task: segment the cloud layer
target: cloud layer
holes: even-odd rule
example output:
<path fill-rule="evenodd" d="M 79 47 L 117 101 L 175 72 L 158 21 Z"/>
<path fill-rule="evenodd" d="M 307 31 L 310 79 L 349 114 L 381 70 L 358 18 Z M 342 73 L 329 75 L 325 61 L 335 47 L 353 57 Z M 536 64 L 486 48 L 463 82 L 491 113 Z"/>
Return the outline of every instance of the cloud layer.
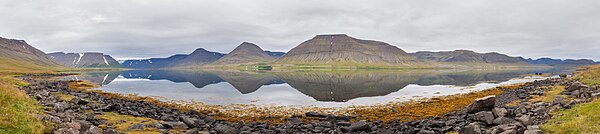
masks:
<path fill-rule="evenodd" d="M 428 50 L 433 51 L 467 49 L 482 52 L 497 52 L 526 57 L 585 58 L 600 60 L 600 1 L 594 0 L 571 1 L 567 0 L 501 0 L 493 1 L 471 0 L 377 0 L 285 0 L 199 0 L 55 0 L 50 1 L 30 0 L 0 0 L 0 15 L 4 18 L 0 22 L 0 36 L 10 38 L 25 39 L 31 44 L 47 52 L 63 51 L 70 52 L 97 51 L 106 53 L 118 58 L 164 57 L 178 53 L 188 53 L 199 47 L 226 53 L 244 41 L 253 42 L 267 50 L 286 51 L 317 34 L 344 33 L 358 38 L 384 41 L 397 46 L 409 52 Z"/>

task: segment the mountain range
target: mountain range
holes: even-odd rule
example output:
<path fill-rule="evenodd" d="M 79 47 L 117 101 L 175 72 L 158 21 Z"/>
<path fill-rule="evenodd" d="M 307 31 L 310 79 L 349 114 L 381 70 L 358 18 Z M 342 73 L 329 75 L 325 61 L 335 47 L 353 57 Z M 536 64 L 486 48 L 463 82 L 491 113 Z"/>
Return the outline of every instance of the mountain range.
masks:
<path fill-rule="evenodd" d="M 446 63 L 470 63 L 501 64 L 561 65 L 581 65 L 598 64 L 593 61 L 584 59 L 578 60 L 564 60 L 547 58 L 535 59 L 525 59 L 521 57 L 514 57 L 498 53 L 479 53 L 467 50 L 446 51 L 436 52 L 423 51 L 412 53 L 408 53 L 398 47 L 379 41 L 359 39 L 343 34 L 331 34 L 327 35 L 318 35 L 301 43 L 287 52 L 279 52 L 265 51 L 256 44 L 247 42 L 242 43 L 228 54 L 209 51 L 203 48 L 199 48 L 189 54 L 178 54 L 164 58 L 155 58 L 132 60 L 116 61 L 112 56 L 94 52 L 76 53 L 68 53 L 60 52 L 44 54 L 44 52 L 32 47 L 23 40 L 19 40 L 0 38 L 0 56 L 3 60 L 16 62 L 4 62 L 5 66 L 15 66 L 22 65 L 44 67 L 83 67 L 98 68 L 115 67 L 146 69 L 157 68 L 197 68 L 201 66 L 232 66 L 261 64 L 286 66 L 291 65 L 351 65 L 396 66 L 427 65 L 434 66 Z"/>
<path fill-rule="evenodd" d="M 8 39 L 0 37 L 0 69 L 7 71 L 14 70 L 36 70 L 52 68 L 58 68 L 62 66 L 48 58 L 44 52 L 38 49 L 33 47 L 23 40 Z"/>
<path fill-rule="evenodd" d="M 50 58 L 51 59 L 57 63 L 70 67 L 89 68 L 116 68 L 121 67 L 120 63 L 114 59 L 114 58 L 109 55 L 106 55 L 102 53 L 93 52 L 79 53 L 74 53 L 54 52 L 56 53 L 51 53 L 47 54 Z"/>

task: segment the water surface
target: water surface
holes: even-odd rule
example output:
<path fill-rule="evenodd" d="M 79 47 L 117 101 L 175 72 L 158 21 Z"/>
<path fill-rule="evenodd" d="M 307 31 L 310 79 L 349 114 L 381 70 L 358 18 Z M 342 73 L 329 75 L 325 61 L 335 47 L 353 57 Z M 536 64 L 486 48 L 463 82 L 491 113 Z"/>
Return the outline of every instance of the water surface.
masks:
<path fill-rule="evenodd" d="M 127 94 L 135 94 L 143 96 L 159 96 L 171 100 L 195 101 L 213 105 L 242 104 L 299 106 L 337 107 L 355 105 L 370 105 L 382 103 L 405 101 L 412 99 L 458 94 L 471 92 L 503 85 L 532 81 L 546 78 L 539 76 L 525 76 L 533 73 L 544 72 L 547 70 L 530 70 L 358 70 L 324 71 L 256 71 L 219 70 L 197 71 L 153 70 L 135 70 L 111 72 L 91 72 L 76 76 L 70 76 L 64 79 L 88 80 L 102 85 L 99 89 L 104 91 Z"/>

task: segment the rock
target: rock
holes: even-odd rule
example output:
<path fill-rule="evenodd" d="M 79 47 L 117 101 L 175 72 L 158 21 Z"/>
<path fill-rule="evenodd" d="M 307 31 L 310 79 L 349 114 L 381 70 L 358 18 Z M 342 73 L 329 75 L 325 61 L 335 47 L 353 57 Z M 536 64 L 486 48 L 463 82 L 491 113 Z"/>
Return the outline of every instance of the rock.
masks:
<path fill-rule="evenodd" d="M 364 120 L 362 120 L 351 124 L 348 128 L 348 132 L 352 132 L 363 131 L 368 130 L 370 129 L 369 124 Z"/>
<path fill-rule="evenodd" d="M 187 134 L 198 134 L 199 130 L 196 128 L 188 130 L 184 133 Z"/>
<path fill-rule="evenodd" d="M 572 92 L 577 90 L 586 89 L 590 87 L 582 83 L 577 81 L 578 82 L 575 82 L 569 86 L 567 87 L 567 91 L 571 91 Z"/>
<path fill-rule="evenodd" d="M 560 96 L 556 96 L 555 100 L 554 98 L 554 103 L 557 104 L 561 105 L 562 106 L 566 105 L 566 101 L 565 101 L 564 97 L 559 95 Z"/>
<path fill-rule="evenodd" d="M 180 119 L 182 121 L 189 127 L 194 128 L 199 126 L 200 125 L 195 123 L 197 123 L 197 119 L 194 119 L 187 116 L 181 116 Z"/>
<path fill-rule="evenodd" d="M 544 132 L 538 129 L 532 129 L 534 130 L 527 129 L 529 130 L 525 130 L 524 133 L 525 134 L 544 134 Z"/>
<path fill-rule="evenodd" d="M 533 119 L 528 115 L 524 115 L 520 117 L 519 116 L 518 120 L 521 121 L 522 124 L 525 125 L 529 125 L 533 124 Z"/>
<path fill-rule="evenodd" d="M 57 112 L 63 112 L 71 106 L 67 103 L 63 102 L 58 102 L 60 103 L 55 103 L 54 108 L 54 110 L 55 108 Z"/>
<path fill-rule="evenodd" d="M 119 134 L 119 132 L 117 130 L 113 129 L 109 129 L 105 131 L 104 130 L 103 134 Z"/>
<path fill-rule="evenodd" d="M 61 128 L 57 130 L 53 133 L 58 134 L 79 134 L 80 132 L 80 131 L 73 128 Z"/>
<path fill-rule="evenodd" d="M 483 122 L 487 124 L 492 124 L 494 120 L 494 116 L 492 112 L 488 111 L 480 111 L 482 112 L 477 112 L 479 113 L 474 114 L 474 118 L 475 120 Z"/>
<path fill-rule="evenodd" d="M 287 121 L 294 125 L 298 125 L 302 124 L 302 121 L 300 119 L 296 118 L 289 118 L 285 120 L 287 120 Z"/>
<path fill-rule="evenodd" d="M 103 130 L 102 129 L 95 126 L 90 126 L 90 128 L 83 134 L 103 134 Z"/>
<path fill-rule="evenodd" d="M 341 126 L 348 126 L 351 124 L 349 122 L 344 121 L 336 123 Z"/>
<path fill-rule="evenodd" d="M 77 122 L 72 121 L 74 122 L 64 123 L 59 125 L 59 128 L 72 128 L 79 131 L 80 129 L 81 131 L 81 124 Z"/>
<path fill-rule="evenodd" d="M 500 125 L 504 124 L 508 124 L 517 121 L 511 118 L 504 117 L 500 117 L 495 119 L 494 118 L 493 124 Z"/>
<path fill-rule="evenodd" d="M 536 108 L 532 111 L 535 113 L 539 114 L 546 113 L 546 109 L 545 106 L 540 106 Z"/>
<path fill-rule="evenodd" d="M 166 127 L 161 124 L 157 122 L 153 122 L 155 123 L 151 123 L 147 125 L 147 127 L 159 129 L 166 129 Z"/>
<path fill-rule="evenodd" d="M 503 132 L 499 134 L 516 134 L 519 132 L 517 130 L 513 129 L 508 129 L 510 130 L 506 130 Z"/>
<path fill-rule="evenodd" d="M 232 127 L 225 125 L 219 124 L 213 129 L 219 133 L 226 134 L 238 134 L 240 131 Z"/>
<path fill-rule="evenodd" d="M 308 112 L 304 115 L 306 115 L 306 117 L 317 117 L 322 118 L 328 116 L 326 115 L 315 112 Z"/>
<path fill-rule="evenodd" d="M 429 130 L 421 130 L 417 133 L 420 134 L 437 134 L 433 131 Z"/>
<path fill-rule="evenodd" d="M 471 105 L 469 105 L 467 109 L 469 113 L 476 113 L 482 111 L 490 111 L 494 108 L 495 102 L 495 96 L 488 96 L 486 97 L 480 98 L 475 100 Z"/>
<path fill-rule="evenodd" d="M 472 123 L 460 129 L 459 132 L 461 134 L 482 134 L 482 130 L 480 125 L 477 123 Z"/>
<path fill-rule="evenodd" d="M 164 122 L 161 124 L 167 128 L 176 129 L 185 129 L 189 128 L 185 123 L 181 122 Z"/>
<path fill-rule="evenodd" d="M 592 93 L 591 96 L 593 98 L 600 98 L 600 92 L 598 93 Z"/>
<path fill-rule="evenodd" d="M 145 124 L 135 124 L 131 126 L 127 129 L 130 130 L 143 130 L 147 127 L 146 126 Z"/>
<path fill-rule="evenodd" d="M 495 117 L 499 118 L 497 117 L 506 117 L 508 113 L 508 110 L 504 108 L 494 108 L 492 111 L 495 116 Z"/>

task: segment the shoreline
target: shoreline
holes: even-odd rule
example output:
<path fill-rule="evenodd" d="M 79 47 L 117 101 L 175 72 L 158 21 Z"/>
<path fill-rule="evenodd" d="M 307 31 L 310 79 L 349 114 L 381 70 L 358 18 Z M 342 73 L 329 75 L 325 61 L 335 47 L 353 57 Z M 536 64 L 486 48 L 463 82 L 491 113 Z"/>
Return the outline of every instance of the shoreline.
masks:
<path fill-rule="evenodd" d="M 233 123 L 227 120 L 213 118 L 225 113 L 204 113 L 182 107 L 179 110 L 146 102 L 142 100 L 131 100 L 126 97 L 109 98 L 102 95 L 104 93 L 90 92 L 69 89 L 72 84 L 66 81 L 34 80 L 26 76 L 22 78 L 31 84 L 21 88 L 31 96 L 35 97 L 38 102 L 46 107 L 45 113 L 49 115 L 42 119 L 54 122 L 60 126 L 69 126 L 61 124 L 78 124 L 72 122 L 80 122 L 79 124 L 91 124 L 97 127 L 103 125 L 105 131 L 138 131 L 137 129 L 119 130 L 112 129 L 98 120 L 95 116 L 113 112 L 124 115 L 154 119 L 158 121 L 163 127 L 155 124 L 153 130 L 160 132 L 189 132 L 202 131 L 211 133 L 244 132 L 256 132 L 260 133 L 277 132 L 282 133 L 288 130 L 311 133 L 330 132 L 356 132 L 360 131 L 371 132 L 399 132 L 403 133 L 418 132 L 455 132 L 478 126 L 486 127 L 491 124 L 483 125 L 475 123 L 481 121 L 465 118 L 469 116 L 480 115 L 480 113 L 466 113 L 464 108 L 471 104 L 471 101 L 462 100 L 463 106 L 449 110 L 435 110 L 436 103 L 430 101 L 444 102 L 443 99 L 432 99 L 428 102 L 418 102 L 413 104 L 428 107 L 430 111 L 435 111 L 439 113 L 422 115 L 415 117 L 409 117 L 405 120 L 400 118 L 402 113 L 379 117 L 372 117 L 383 109 L 363 110 L 363 114 L 351 115 L 339 115 L 323 114 L 315 112 L 276 117 L 254 117 L 264 119 L 256 121 L 248 121 L 244 123 Z M 497 94 L 496 104 L 502 104 L 497 107 L 512 110 L 534 104 L 520 104 L 516 107 L 503 107 L 514 100 L 529 99 L 531 95 L 528 91 L 537 92 L 539 87 L 551 85 L 557 85 L 570 86 L 564 84 L 573 83 L 566 79 L 552 78 L 545 80 L 530 82 L 524 85 L 509 87 L 500 87 L 495 89 L 502 91 Z M 464 116 L 458 122 L 439 126 L 431 126 L 431 122 L 447 122 L 456 117 Z M 60 100 L 54 92 L 75 96 L 71 101 Z M 473 100 L 493 94 L 480 94 L 469 98 Z M 517 131 L 526 130 L 527 126 L 515 124 Z M 64 131 L 74 129 L 66 127 L 57 127 L 56 131 Z M 57 116 L 68 116 L 68 114 L 76 114 L 70 117 L 59 117 L 65 121 L 55 120 Z M 72 104 L 78 105 L 85 104 L 90 106 L 67 107 Z M 84 110 L 92 110 L 93 115 L 85 114 Z M 557 104 L 548 103 L 541 106 L 553 106 Z M 89 131 L 89 129 L 79 128 L 78 131 Z M 390 109 L 384 112 L 397 112 L 399 111 Z M 548 115 L 549 111 L 546 111 L 540 118 Z M 509 96 L 520 96 L 524 98 L 512 98 Z M 584 102 L 572 100 L 574 104 Z M 415 127 L 419 127 L 419 131 L 413 131 Z M 151 126 L 134 124 L 138 126 L 150 127 Z M 84 114 L 86 118 L 77 117 Z M 465 98 L 463 95 L 455 98 Z M 397 119 L 387 119 L 393 116 Z M 429 124 L 421 127 L 422 123 Z M 364 113 L 375 113 L 370 115 Z M 412 128 L 411 131 L 405 128 Z M 171 126 L 175 124 L 180 126 Z M 528 110 L 535 110 L 524 108 Z"/>

